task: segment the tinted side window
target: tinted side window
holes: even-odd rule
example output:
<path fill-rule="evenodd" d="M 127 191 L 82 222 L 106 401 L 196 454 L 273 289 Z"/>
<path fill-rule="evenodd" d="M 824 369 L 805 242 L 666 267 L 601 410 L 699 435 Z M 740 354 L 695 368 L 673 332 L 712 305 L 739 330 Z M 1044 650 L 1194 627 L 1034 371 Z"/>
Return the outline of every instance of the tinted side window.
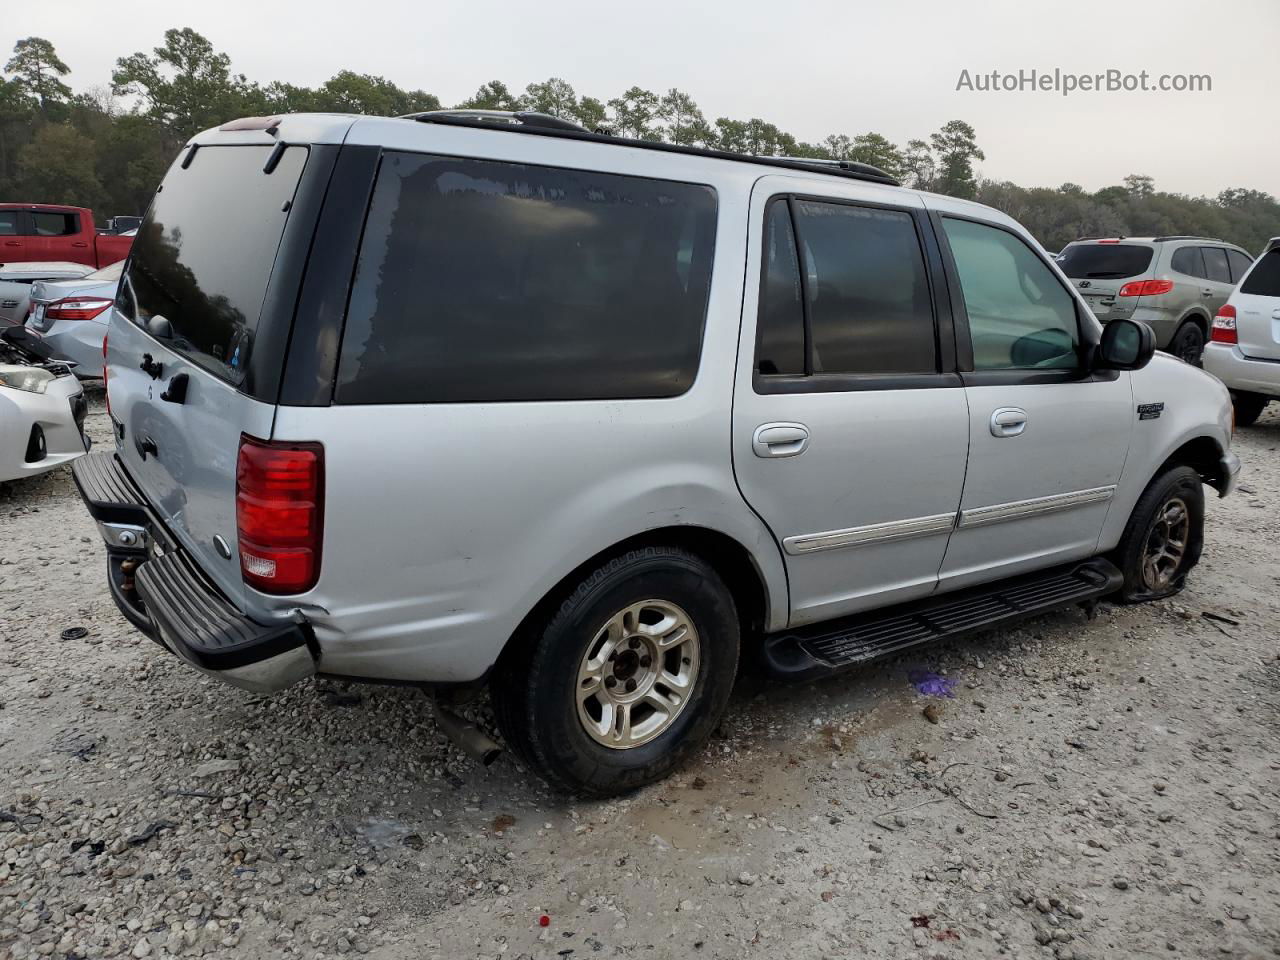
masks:
<path fill-rule="evenodd" d="M 336 399 L 342 403 L 464 402 L 662 397 L 679 395 L 692 385 L 699 363 L 715 242 L 716 196 L 710 187 L 587 171 L 426 155 L 389 153 L 383 159 L 366 224 L 340 357 Z"/>
<path fill-rule="evenodd" d="M 18 211 L 10 211 L 0 211 L 0 236 L 14 236 L 19 234 L 19 219 L 22 214 Z"/>
<path fill-rule="evenodd" d="M 1200 247 L 1182 247 L 1174 252 L 1171 261 L 1171 268 L 1176 272 L 1189 276 L 1201 279 L 1207 278 Z"/>
<path fill-rule="evenodd" d="M 1206 247 L 1202 249 L 1206 267 L 1207 279 L 1212 281 L 1231 284 L 1231 276 L 1226 255 L 1226 251 L 1221 248 L 1214 248 Z"/>
<path fill-rule="evenodd" d="M 813 373 L 852 374 L 932 373 L 938 370 L 935 327 L 927 273 L 914 219 L 908 212 L 797 199 L 794 205 L 808 299 Z"/>
<path fill-rule="evenodd" d="M 1248 271 L 1253 261 L 1247 256 L 1235 250 L 1227 250 L 1227 256 L 1231 270 L 1232 280 L 1233 283 L 1239 283 L 1241 279 Z"/>
<path fill-rule="evenodd" d="M 1266 252 L 1256 263 L 1241 287 L 1241 293 L 1261 296 L 1280 297 L 1280 247 Z"/>
<path fill-rule="evenodd" d="M 965 303 L 976 370 L 1075 368 L 1078 364 L 1079 333 L 1074 300 L 1044 262 L 1018 237 L 1004 230 L 974 222 L 943 217 L 944 228 L 956 266 Z"/>
<path fill-rule="evenodd" d="M 762 375 L 780 374 L 800 375 L 805 373 L 804 320 L 801 283 L 795 239 L 787 200 L 775 199 L 769 206 L 765 217 L 760 301 L 757 322 L 756 371 Z"/>
<path fill-rule="evenodd" d="M 53 237 L 73 235 L 79 232 L 77 215 L 72 213 L 51 212 L 45 211 L 32 211 L 31 216 L 34 227 L 34 235 L 44 237 Z"/>

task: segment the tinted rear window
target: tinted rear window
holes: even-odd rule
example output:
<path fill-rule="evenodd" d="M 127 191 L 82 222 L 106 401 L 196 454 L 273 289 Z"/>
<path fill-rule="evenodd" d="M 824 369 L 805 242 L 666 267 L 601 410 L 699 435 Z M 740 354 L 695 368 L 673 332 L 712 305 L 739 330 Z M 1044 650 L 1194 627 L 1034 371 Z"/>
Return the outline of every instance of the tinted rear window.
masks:
<path fill-rule="evenodd" d="M 1231 267 L 1232 279 L 1234 283 L 1238 283 L 1247 272 L 1252 264 L 1253 260 L 1244 254 L 1234 250 L 1227 250 L 1227 256 Z"/>
<path fill-rule="evenodd" d="M 794 207 L 809 295 L 813 372 L 854 374 L 929 373 L 937 371 L 935 324 L 923 255 L 912 216 L 906 212 L 797 199 Z"/>
<path fill-rule="evenodd" d="M 1244 294 L 1273 297 L 1280 297 L 1280 247 L 1267 252 L 1258 260 L 1242 284 L 1240 292 Z"/>
<path fill-rule="evenodd" d="M 129 269 L 117 298 L 121 313 L 143 326 L 158 315 L 170 322 L 174 336 L 169 345 L 202 366 L 233 383 L 240 384 L 259 320 L 267 285 L 287 216 L 286 206 L 293 196 L 308 154 L 305 147 L 287 147 L 270 175 L 262 171 L 272 148 L 252 146 L 200 147 L 187 170 L 176 164 L 169 173 L 133 243 Z"/>
<path fill-rule="evenodd" d="M 1068 246 L 1057 259 L 1057 263 L 1067 276 L 1074 279 L 1116 279 L 1136 276 L 1147 271 L 1151 263 L 1153 251 L 1148 247 L 1129 244 L 1108 244 L 1084 243 Z"/>
<path fill-rule="evenodd" d="M 72 235 L 79 233 L 78 215 L 73 213 L 34 211 L 31 214 L 34 235 L 41 237 L 56 237 Z"/>
<path fill-rule="evenodd" d="M 716 195 L 710 187 L 586 171 L 416 154 L 388 154 L 383 159 L 368 217 L 345 327 L 336 396 L 339 403 L 460 402 L 665 397 L 687 391 L 697 374 L 715 241 Z"/>

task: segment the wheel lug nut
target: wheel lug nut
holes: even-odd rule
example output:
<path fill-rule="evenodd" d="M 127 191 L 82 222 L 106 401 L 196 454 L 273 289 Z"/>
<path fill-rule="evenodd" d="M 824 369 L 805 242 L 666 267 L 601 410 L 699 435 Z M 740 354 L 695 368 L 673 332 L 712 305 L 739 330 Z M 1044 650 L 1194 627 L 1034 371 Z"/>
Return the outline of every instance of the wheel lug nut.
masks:
<path fill-rule="evenodd" d="M 637 637 L 632 637 L 629 642 L 629 646 L 633 649 L 636 649 L 640 647 L 641 643 L 640 639 Z"/>
<path fill-rule="evenodd" d="M 651 666 L 652 661 L 650 656 L 646 655 L 640 659 L 640 664 L 643 668 L 647 668 Z"/>
<path fill-rule="evenodd" d="M 627 692 L 633 692 L 636 688 L 637 685 L 635 679 L 627 679 L 625 686 Z"/>
<path fill-rule="evenodd" d="M 607 688 L 614 688 L 617 684 L 617 678 L 613 676 L 610 676 L 605 679 L 605 684 Z"/>

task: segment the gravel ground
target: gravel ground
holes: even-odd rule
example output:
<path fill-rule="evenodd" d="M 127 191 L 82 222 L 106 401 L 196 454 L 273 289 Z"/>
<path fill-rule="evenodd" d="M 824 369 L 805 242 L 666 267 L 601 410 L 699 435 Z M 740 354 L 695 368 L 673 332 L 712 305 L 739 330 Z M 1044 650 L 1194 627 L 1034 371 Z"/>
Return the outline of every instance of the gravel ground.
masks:
<path fill-rule="evenodd" d="M 1211 503 L 1205 559 L 1180 597 L 1130 609 L 1103 605 L 1091 622 L 1076 608 L 822 683 L 789 687 L 744 680 L 723 725 L 701 758 L 678 776 L 621 801 L 585 804 L 553 795 L 506 758 L 485 771 L 466 760 L 440 735 L 423 696 L 401 689 L 306 682 L 270 699 L 227 688 L 190 670 L 129 628 L 105 592 L 102 546 L 65 470 L 0 491 L 0 957 L 272 956 L 413 958 L 698 957 L 1259 957 L 1280 955 L 1280 518 L 1280 417 L 1273 411 L 1235 441 L 1246 468 L 1241 493 Z M 953 680 L 954 698 L 921 696 L 907 679 L 919 667 Z M 97 444 L 110 441 L 98 391 L 89 425 Z M 87 636 L 61 640 L 62 630 L 79 625 Z"/>

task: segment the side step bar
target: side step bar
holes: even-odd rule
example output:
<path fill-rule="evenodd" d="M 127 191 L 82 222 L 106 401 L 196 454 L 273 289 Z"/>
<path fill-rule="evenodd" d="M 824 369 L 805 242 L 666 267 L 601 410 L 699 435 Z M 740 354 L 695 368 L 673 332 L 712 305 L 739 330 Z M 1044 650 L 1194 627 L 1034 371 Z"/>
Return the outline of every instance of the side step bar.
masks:
<path fill-rule="evenodd" d="M 772 634 L 765 639 L 764 656 L 767 669 L 777 677 L 805 680 L 827 675 L 928 642 L 988 629 L 1061 607 L 1102 597 L 1118 590 L 1124 578 L 1119 570 L 1107 560 L 1097 558 L 1086 561 L 836 620 Z"/>

